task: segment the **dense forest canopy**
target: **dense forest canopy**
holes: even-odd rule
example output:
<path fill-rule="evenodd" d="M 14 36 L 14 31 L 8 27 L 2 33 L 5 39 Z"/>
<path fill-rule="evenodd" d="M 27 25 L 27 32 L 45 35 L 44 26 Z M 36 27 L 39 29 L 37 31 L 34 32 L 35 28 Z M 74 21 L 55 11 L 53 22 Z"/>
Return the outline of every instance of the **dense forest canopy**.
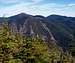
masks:
<path fill-rule="evenodd" d="M 11 31 L 12 29 L 10 30 L 8 21 L 3 21 L 0 25 L 0 63 L 74 63 L 74 59 L 71 55 L 71 53 L 70 55 L 67 51 L 67 53 L 63 52 L 63 51 L 60 47 L 55 44 L 50 47 L 49 45 L 48 47 L 48 43 L 40 38 L 40 37 L 35 35 L 31 36 L 25 36 L 21 35 L 19 31 L 14 31 L 16 32 Z M 13 29 L 15 30 L 14 27 Z"/>

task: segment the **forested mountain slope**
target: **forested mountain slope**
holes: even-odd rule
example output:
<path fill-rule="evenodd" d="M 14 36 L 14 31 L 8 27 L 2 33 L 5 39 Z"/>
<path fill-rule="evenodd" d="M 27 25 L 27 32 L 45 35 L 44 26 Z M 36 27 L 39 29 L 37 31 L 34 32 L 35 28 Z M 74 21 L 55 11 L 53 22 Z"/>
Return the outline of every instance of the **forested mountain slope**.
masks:
<path fill-rule="evenodd" d="M 75 54 L 75 18 L 73 17 L 68 17 L 56 15 L 51 15 L 47 17 L 42 16 L 38 15 L 34 16 L 22 13 L 11 17 L 5 18 L 0 18 L 0 24 L 1 22 L 0 26 L 1 30 L 0 28 L 0 38 L 1 36 L 0 40 L 1 42 L 0 47 L 1 53 L 0 51 L 1 59 L 0 61 L 5 63 L 7 60 L 7 63 L 20 63 L 18 62 L 23 63 L 37 63 L 35 62 L 40 63 L 38 62 L 43 63 L 56 63 L 54 62 L 63 63 L 61 62 L 66 63 L 64 62 L 69 63 L 74 63 L 74 59 L 73 61 Z"/>

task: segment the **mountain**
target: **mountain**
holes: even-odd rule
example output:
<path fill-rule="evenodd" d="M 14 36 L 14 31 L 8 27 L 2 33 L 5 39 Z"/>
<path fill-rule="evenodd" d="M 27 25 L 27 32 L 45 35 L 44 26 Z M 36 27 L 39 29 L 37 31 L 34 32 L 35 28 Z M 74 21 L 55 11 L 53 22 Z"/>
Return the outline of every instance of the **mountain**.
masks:
<path fill-rule="evenodd" d="M 47 18 L 50 24 L 51 23 L 53 24 L 48 27 L 50 28 L 55 39 L 59 42 L 60 42 L 60 45 L 68 50 L 72 52 L 72 55 L 75 55 L 75 17 L 69 17 L 56 15 L 50 15 L 52 16 L 48 16 Z M 48 23 L 48 25 L 49 25 L 49 24 Z"/>
<path fill-rule="evenodd" d="M 13 28 L 12 32 L 13 30 L 13 32 L 18 31 L 23 35 L 30 36 L 36 35 L 40 37 L 44 40 L 48 42 L 49 44 L 47 45 L 56 44 L 60 47 L 65 51 L 67 51 L 71 52 L 74 57 L 75 55 L 75 17 L 69 17 L 57 15 L 51 15 L 47 17 L 46 17 L 39 15 L 34 16 L 22 13 L 20 14 L 6 18 L 4 19 L 7 19 L 8 20 L 10 29 Z M 0 17 L 0 22 L 2 22 L 4 18 L 1 18 Z M 17 25 L 17 29 L 16 27 Z"/>

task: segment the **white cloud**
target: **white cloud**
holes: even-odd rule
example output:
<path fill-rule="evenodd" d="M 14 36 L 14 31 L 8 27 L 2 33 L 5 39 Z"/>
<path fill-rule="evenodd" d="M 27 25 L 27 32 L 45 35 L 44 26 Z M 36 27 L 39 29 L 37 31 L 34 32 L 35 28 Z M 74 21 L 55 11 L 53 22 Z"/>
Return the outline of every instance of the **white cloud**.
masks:
<path fill-rule="evenodd" d="M 29 8 L 29 5 L 33 4 L 31 3 L 27 3 L 25 4 L 17 4 L 17 5 L 4 8 L 1 8 L 0 11 L 0 16 L 6 15 L 4 16 L 10 16 L 21 13 L 22 12 L 26 11 L 27 12 Z"/>
<path fill-rule="evenodd" d="M 69 7 L 66 5 L 64 5 L 53 3 L 46 4 L 38 5 L 35 4 L 30 2 L 31 3 L 23 3 L 22 1 L 22 3 L 12 6 L 4 8 L 0 8 L 0 16 L 3 16 L 4 15 L 8 17 L 9 16 L 15 15 L 20 13 L 24 13 L 23 12 L 28 14 L 35 15 L 42 15 L 47 16 L 51 14 L 65 15 L 68 16 L 75 16 L 75 13 L 73 13 L 74 11 L 72 10 L 75 10 L 75 8 L 71 7 Z"/>
<path fill-rule="evenodd" d="M 26 3 L 27 2 L 38 3 L 44 0 L 0 0 L 0 3 L 5 4 L 17 3 L 24 3 L 22 2 Z"/>
<path fill-rule="evenodd" d="M 68 4 L 69 5 L 66 5 L 70 7 L 75 6 L 75 4 Z"/>

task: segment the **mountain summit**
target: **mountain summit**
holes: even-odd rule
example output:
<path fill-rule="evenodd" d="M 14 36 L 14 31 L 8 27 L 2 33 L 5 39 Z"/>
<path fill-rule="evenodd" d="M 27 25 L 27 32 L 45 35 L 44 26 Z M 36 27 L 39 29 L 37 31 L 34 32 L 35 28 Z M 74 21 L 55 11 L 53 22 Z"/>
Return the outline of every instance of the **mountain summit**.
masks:
<path fill-rule="evenodd" d="M 37 35 L 37 36 L 42 38 L 44 40 L 48 42 L 49 44 L 53 44 L 54 43 L 61 47 L 62 49 L 67 51 L 67 50 L 72 53 L 73 56 L 75 56 L 75 17 L 69 17 L 57 15 L 51 15 L 47 17 L 46 17 L 39 15 L 34 16 L 22 13 L 14 16 L 12 16 L 7 18 L 8 21 L 10 25 L 9 24 L 10 28 L 11 29 L 14 25 L 16 28 L 16 25 L 18 29 L 14 28 L 12 29 L 16 29 L 12 31 L 15 32 L 13 31 L 17 30 L 23 35 L 30 36 Z M 0 22 L 3 22 L 1 21 L 5 18 L 0 18 Z"/>

